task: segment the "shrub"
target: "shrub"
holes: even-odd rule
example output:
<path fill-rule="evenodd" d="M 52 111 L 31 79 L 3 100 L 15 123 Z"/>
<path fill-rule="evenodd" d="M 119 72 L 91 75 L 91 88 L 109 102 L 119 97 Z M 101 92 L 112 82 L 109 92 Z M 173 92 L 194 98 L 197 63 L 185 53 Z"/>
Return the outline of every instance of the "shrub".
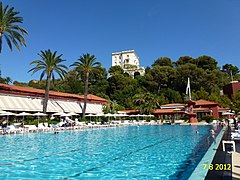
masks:
<path fill-rule="evenodd" d="M 201 118 L 198 119 L 202 121 L 203 120 L 204 120 L 208 123 L 212 122 L 214 118 L 213 116 L 207 115 L 208 116 L 204 116 Z"/>

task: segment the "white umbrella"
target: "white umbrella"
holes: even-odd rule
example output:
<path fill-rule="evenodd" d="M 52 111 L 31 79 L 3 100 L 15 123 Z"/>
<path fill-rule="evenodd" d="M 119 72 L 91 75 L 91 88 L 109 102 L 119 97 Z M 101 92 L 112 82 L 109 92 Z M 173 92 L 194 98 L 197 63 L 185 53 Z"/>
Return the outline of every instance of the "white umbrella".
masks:
<path fill-rule="evenodd" d="M 4 111 L 0 111 L 0 116 L 6 116 L 13 115 L 17 115 L 15 113 Z"/>
<path fill-rule="evenodd" d="M 96 115 L 89 113 L 91 114 L 84 115 L 87 117 L 89 117 L 96 116 Z"/>
<path fill-rule="evenodd" d="M 51 115 L 56 116 L 60 116 L 66 113 L 62 112 L 58 112 Z"/>
<path fill-rule="evenodd" d="M 47 114 L 39 112 L 32 114 L 34 116 L 47 116 Z"/>
<path fill-rule="evenodd" d="M 222 115 L 233 115 L 234 113 L 229 112 L 226 112 L 222 113 Z"/>
<path fill-rule="evenodd" d="M 80 115 L 74 112 L 70 112 L 68 113 L 71 117 L 72 120 L 72 116 L 76 116 Z"/>
<path fill-rule="evenodd" d="M 114 114 L 113 114 L 108 113 L 103 115 L 106 117 L 108 117 L 108 122 L 110 119 L 110 117 L 114 117 Z"/>
<path fill-rule="evenodd" d="M 18 114 L 15 116 L 23 116 L 23 122 L 24 120 L 24 116 L 31 115 L 32 115 L 32 114 L 24 112 Z"/>
<path fill-rule="evenodd" d="M 64 117 L 68 117 L 72 115 L 65 113 L 63 113 L 59 116 Z"/>
<path fill-rule="evenodd" d="M 68 114 L 72 115 L 70 116 L 75 116 L 80 115 L 74 112 L 69 112 Z"/>
<path fill-rule="evenodd" d="M 23 112 L 16 115 L 17 116 L 21 116 L 34 115 L 29 113 Z"/>
<path fill-rule="evenodd" d="M 131 115 L 129 116 L 131 117 L 137 117 L 137 115 L 133 115 L 135 114 Z"/>
<path fill-rule="evenodd" d="M 5 113 L 7 113 L 7 111 L 0 111 L 0 114 Z"/>
<path fill-rule="evenodd" d="M 39 123 L 39 116 L 47 116 L 47 114 L 39 112 L 35 113 L 34 112 L 33 116 L 38 116 L 38 125 Z"/>
<path fill-rule="evenodd" d="M 124 114 L 118 114 L 119 117 L 126 117 L 130 115 Z"/>
<path fill-rule="evenodd" d="M 97 113 L 96 116 L 104 116 L 104 114 L 102 113 Z"/>
<path fill-rule="evenodd" d="M 0 111 L 0 116 L 7 116 L 7 121 L 8 123 L 9 116 L 13 115 L 17 115 L 15 113 L 4 111 Z"/>
<path fill-rule="evenodd" d="M 154 115 L 150 115 L 152 114 L 146 116 L 150 117 L 154 117 Z"/>
<path fill-rule="evenodd" d="M 91 117 L 96 116 L 95 114 L 91 114 L 91 113 L 84 116 L 89 117 L 90 117 L 90 121 L 91 121 Z"/>

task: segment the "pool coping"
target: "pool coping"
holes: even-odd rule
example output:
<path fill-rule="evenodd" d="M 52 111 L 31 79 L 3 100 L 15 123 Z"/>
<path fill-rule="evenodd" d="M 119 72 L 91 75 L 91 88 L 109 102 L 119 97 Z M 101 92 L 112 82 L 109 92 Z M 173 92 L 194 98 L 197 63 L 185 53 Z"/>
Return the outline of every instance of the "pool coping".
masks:
<path fill-rule="evenodd" d="M 213 142 L 211 146 L 210 146 L 208 150 L 203 157 L 193 172 L 189 178 L 189 180 L 203 180 L 207 176 L 208 170 L 208 166 L 205 170 L 204 168 L 204 164 L 208 164 L 207 165 L 211 164 L 217 151 L 219 145 L 223 137 L 224 133 L 226 129 L 226 127 L 223 127 L 216 138 L 216 143 Z"/>

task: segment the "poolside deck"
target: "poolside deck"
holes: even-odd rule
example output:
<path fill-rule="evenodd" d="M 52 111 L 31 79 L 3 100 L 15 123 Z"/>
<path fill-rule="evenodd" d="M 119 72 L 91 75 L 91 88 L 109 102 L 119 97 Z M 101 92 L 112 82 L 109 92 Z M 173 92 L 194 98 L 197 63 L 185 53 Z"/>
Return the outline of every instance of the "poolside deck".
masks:
<path fill-rule="evenodd" d="M 234 152 L 232 155 L 232 180 L 240 180 L 240 144 L 237 144 L 239 145 L 235 148 L 237 148 L 237 152 Z"/>
<path fill-rule="evenodd" d="M 215 156 L 213 160 L 212 164 L 231 164 L 231 170 L 215 170 L 209 171 L 205 179 L 208 180 L 213 180 L 217 179 L 222 180 L 240 180 L 240 141 L 235 141 L 236 145 L 236 152 L 232 152 L 232 148 L 230 144 L 227 144 L 226 147 L 226 151 L 223 151 L 222 143 L 220 143 Z M 229 128 L 225 133 L 222 139 L 223 140 L 231 140 L 231 129 Z"/>

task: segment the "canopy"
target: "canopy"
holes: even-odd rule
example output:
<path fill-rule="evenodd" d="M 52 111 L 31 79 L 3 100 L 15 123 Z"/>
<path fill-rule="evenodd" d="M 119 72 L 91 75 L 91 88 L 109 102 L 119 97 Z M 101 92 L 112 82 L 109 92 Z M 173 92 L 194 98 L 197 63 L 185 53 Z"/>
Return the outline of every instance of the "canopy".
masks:
<path fill-rule="evenodd" d="M 34 115 L 29 113 L 23 112 L 16 115 L 17 116 L 21 116 Z"/>
<path fill-rule="evenodd" d="M 47 114 L 39 112 L 32 114 L 34 116 L 47 116 Z"/>
<path fill-rule="evenodd" d="M 51 115 L 56 116 L 60 116 L 66 113 L 62 112 L 58 112 Z"/>
<path fill-rule="evenodd" d="M 222 113 L 222 115 L 233 115 L 234 113 L 229 112 L 226 112 Z"/>
<path fill-rule="evenodd" d="M 89 117 L 97 116 L 95 114 L 91 114 L 91 113 L 84 116 Z"/>
<path fill-rule="evenodd" d="M 69 112 L 68 114 L 72 116 L 75 116 L 80 115 L 74 112 Z"/>

